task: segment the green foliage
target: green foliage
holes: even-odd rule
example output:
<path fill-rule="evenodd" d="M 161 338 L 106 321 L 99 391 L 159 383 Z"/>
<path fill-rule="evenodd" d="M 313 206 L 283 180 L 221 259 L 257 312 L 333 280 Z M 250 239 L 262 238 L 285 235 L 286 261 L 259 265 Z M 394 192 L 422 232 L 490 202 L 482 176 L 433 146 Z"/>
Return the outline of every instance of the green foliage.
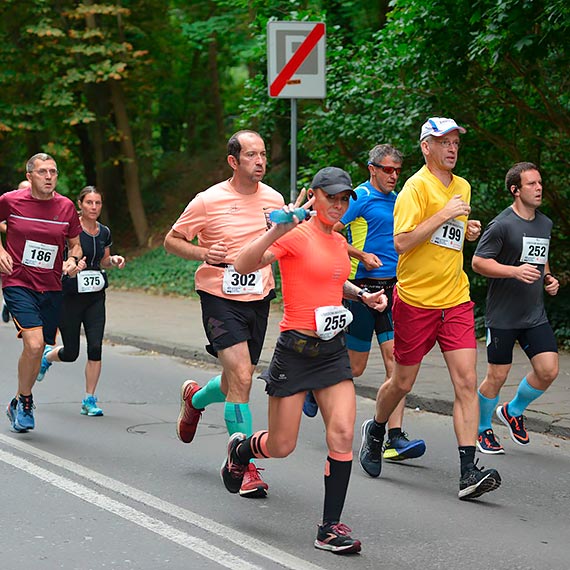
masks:
<path fill-rule="evenodd" d="M 174 294 L 186 296 L 194 296 L 194 273 L 201 262 L 184 260 L 176 256 L 167 254 L 164 248 L 160 247 L 133 259 L 128 259 L 124 269 L 110 271 L 109 282 L 113 287 L 148 291 L 165 294 Z"/>

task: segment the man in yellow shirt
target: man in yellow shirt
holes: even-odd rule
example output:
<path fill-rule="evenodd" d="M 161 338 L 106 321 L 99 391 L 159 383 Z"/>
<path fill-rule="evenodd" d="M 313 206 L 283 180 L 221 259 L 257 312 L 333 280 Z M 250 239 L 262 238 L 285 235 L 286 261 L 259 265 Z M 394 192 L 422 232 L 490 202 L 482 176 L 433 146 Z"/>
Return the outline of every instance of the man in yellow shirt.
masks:
<path fill-rule="evenodd" d="M 394 211 L 394 244 L 399 257 L 393 307 L 395 368 L 392 378 L 381 386 L 375 419 L 365 429 L 359 458 L 362 467 L 371 476 L 379 476 L 381 471 L 381 450 L 388 418 L 399 402 L 413 387 L 423 358 L 437 342 L 444 356 L 455 392 L 454 413 L 454 426 L 458 444 L 461 467 L 459 499 L 472 499 L 499 487 L 502 479 L 494 468 L 484 471 L 475 466 L 475 445 L 478 423 L 476 356 L 473 304 L 470 300 L 468 279 L 463 270 L 463 238 L 473 241 L 479 237 L 481 229 L 480 221 L 469 220 L 471 188 L 468 182 L 452 173 L 457 161 L 461 134 L 467 132 L 452 119 L 433 116 L 423 124 L 420 136 L 420 145 L 426 164 L 406 182 L 397 199 Z"/>

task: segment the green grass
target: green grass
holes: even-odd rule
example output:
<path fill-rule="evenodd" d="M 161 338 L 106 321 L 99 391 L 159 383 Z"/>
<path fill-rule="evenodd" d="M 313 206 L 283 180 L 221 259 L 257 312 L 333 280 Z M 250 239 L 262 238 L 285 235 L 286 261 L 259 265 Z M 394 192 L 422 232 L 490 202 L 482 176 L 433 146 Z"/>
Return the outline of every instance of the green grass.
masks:
<path fill-rule="evenodd" d="M 162 246 L 133 259 L 127 258 L 127 262 L 123 270 L 113 270 L 109 272 L 109 282 L 112 287 L 124 289 L 136 289 L 161 294 L 174 294 L 186 296 L 196 296 L 194 288 L 194 273 L 201 262 L 195 261 L 188 261 L 167 253 Z"/>

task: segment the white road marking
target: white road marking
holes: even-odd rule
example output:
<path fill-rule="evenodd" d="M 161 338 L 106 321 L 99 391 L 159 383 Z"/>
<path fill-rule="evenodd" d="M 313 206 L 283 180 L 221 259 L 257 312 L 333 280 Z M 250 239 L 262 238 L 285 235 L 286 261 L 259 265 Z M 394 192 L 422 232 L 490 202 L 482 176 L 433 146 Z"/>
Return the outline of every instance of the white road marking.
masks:
<path fill-rule="evenodd" d="M 0 460 L 87 502 L 136 524 L 227 568 L 246 570 L 263 570 L 258 566 L 254 565 L 210 544 L 205 540 L 192 536 L 141 512 L 125 504 L 110 498 L 70 479 L 56 474 L 14 454 L 0 450 Z"/>
<path fill-rule="evenodd" d="M 32 446 L 15 438 L 0 434 L 0 442 L 33 456 L 94 483 L 108 490 L 122 495 L 165 514 L 178 519 L 231 542 L 242 548 L 276 563 L 289 570 L 324 570 L 323 568 L 274 547 L 269 544 L 247 535 L 202 516 L 189 510 L 159 498 L 78 464 Z"/>

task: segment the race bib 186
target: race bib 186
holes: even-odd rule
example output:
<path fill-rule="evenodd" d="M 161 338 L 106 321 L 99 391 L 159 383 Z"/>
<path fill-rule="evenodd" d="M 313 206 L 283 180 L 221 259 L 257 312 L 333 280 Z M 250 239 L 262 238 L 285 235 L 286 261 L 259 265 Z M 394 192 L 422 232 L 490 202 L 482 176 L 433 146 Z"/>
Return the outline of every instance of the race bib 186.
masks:
<path fill-rule="evenodd" d="M 545 265 L 548 259 L 549 247 L 550 238 L 536 238 L 523 236 L 523 241 L 520 262 L 527 263 Z"/>
<path fill-rule="evenodd" d="M 461 250 L 463 245 L 465 228 L 464 223 L 457 220 L 449 220 L 437 229 L 433 234 L 430 240 L 430 242 L 436 245 L 459 251 Z"/>
<path fill-rule="evenodd" d="M 230 265 L 224 269 L 223 284 L 223 292 L 230 295 L 253 294 L 263 294 L 263 284 L 261 271 L 255 271 L 251 273 L 243 275 L 239 273 L 234 269 L 233 265 Z"/>
<path fill-rule="evenodd" d="M 27 266 L 48 269 L 53 269 L 58 250 L 58 246 L 29 240 L 26 240 L 22 259 L 22 263 Z"/>

